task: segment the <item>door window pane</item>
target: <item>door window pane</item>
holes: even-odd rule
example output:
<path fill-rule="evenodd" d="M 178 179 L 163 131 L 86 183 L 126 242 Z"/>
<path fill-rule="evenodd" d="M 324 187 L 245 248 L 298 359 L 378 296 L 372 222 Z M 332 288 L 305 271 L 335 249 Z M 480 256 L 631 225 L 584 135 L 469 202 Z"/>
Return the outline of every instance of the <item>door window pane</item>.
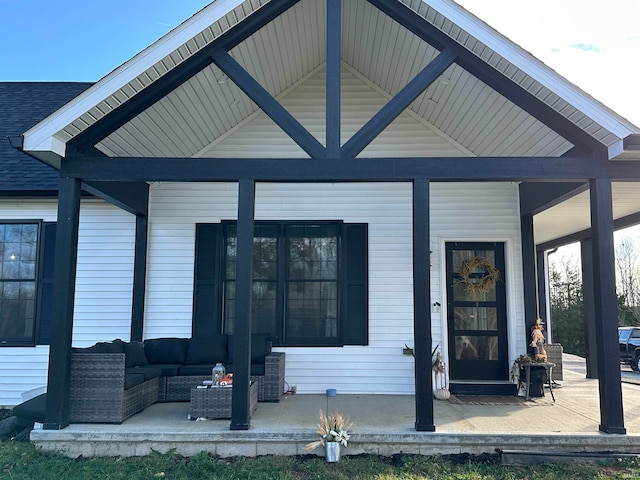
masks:
<path fill-rule="evenodd" d="M 498 351 L 498 336 L 455 336 L 455 352 L 456 360 L 498 360 L 499 356 Z"/>
<path fill-rule="evenodd" d="M 494 307 L 463 307 L 457 306 L 454 311 L 454 326 L 456 330 L 497 330 L 497 309 Z"/>

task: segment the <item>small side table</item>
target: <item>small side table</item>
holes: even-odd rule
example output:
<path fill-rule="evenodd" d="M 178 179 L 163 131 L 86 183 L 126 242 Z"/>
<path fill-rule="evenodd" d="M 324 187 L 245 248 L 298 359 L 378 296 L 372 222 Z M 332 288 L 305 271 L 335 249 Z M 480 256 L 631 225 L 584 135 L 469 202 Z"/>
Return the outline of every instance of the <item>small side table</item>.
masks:
<path fill-rule="evenodd" d="M 519 372 L 522 367 L 525 371 L 526 396 L 524 400 L 528 401 L 530 397 L 529 392 L 530 392 L 531 378 L 531 367 L 544 367 L 546 371 L 548 387 L 552 398 L 553 402 L 555 402 L 552 383 L 552 370 L 555 365 L 554 363 L 546 362 L 523 362 L 517 361 Z"/>
<path fill-rule="evenodd" d="M 221 419 L 231 418 L 232 395 L 233 387 L 220 387 L 208 386 L 205 388 L 192 388 L 190 402 L 190 419 L 200 418 Z M 252 382 L 250 386 L 250 415 L 257 409 L 258 387 L 257 382 Z"/>

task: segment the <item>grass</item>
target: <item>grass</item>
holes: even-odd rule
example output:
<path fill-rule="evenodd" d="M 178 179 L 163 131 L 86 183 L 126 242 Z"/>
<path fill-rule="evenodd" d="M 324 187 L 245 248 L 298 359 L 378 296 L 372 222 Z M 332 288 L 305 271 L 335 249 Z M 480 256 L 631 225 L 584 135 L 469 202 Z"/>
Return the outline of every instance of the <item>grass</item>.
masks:
<path fill-rule="evenodd" d="M 223 459 L 202 453 L 188 458 L 173 454 L 153 454 L 145 457 L 125 458 L 82 458 L 70 459 L 60 455 L 40 452 L 30 443 L 3 441 L 0 445 L 0 479 L 25 480 L 123 479 L 132 480 L 143 479 L 200 480 L 213 479 L 290 480 L 333 479 L 357 480 L 362 479 L 391 480 L 437 479 L 448 480 L 529 479 L 533 480 L 562 479 L 619 479 L 640 478 L 640 462 L 627 460 L 598 465 L 570 463 L 529 466 L 502 466 L 498 455 L 468 455 L 434 456 L 398 455 L 390 457 L 363 455 L 342 458 L 339 463 L 331 464 L 316 456 L 239 458 Z"/>

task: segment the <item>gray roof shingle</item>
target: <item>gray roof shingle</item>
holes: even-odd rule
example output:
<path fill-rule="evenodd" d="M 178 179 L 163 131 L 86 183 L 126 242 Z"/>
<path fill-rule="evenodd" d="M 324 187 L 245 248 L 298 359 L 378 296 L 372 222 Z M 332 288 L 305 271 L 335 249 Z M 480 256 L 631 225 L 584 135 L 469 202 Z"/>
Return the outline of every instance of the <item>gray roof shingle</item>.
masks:
<path fill-rule="evenodd" d="M 58 171 L 10 146 L 8 136 L 20 135 L 92 85 L 92 83 L 80 82 L 0 82 L 0 195 L 14 193 L 39 195 L 52 193 L 58 189 Z"/>

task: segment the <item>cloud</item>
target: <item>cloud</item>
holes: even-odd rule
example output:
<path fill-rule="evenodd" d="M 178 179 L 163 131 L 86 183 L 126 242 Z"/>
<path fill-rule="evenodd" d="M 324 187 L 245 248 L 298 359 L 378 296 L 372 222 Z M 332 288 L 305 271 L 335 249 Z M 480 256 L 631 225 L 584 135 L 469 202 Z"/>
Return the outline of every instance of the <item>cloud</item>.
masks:
<path fill-rule="evenodd" d="M 601 52 L 601 49 L 597 46 L 591 43 L 589 44 L 582 43 L 578 43 L 573 45 L 572 44 L 572 48 L 580 50 L 587 52 L 592 52 L 597 53 Z"/>

